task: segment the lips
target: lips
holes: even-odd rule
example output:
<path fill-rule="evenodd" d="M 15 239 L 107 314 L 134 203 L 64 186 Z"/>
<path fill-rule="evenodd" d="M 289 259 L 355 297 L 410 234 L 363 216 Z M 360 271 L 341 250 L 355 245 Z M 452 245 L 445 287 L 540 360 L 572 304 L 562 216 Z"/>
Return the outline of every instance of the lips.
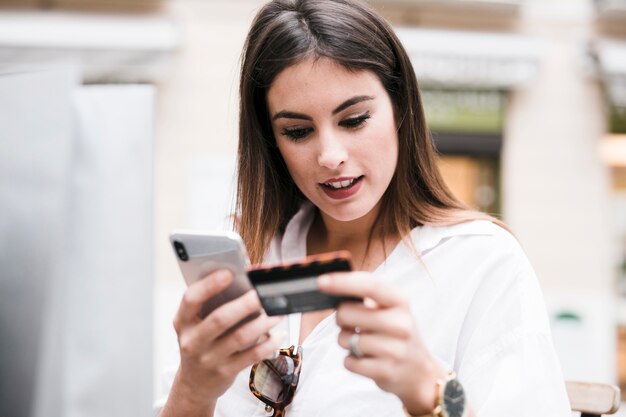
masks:
<path fill-rule="evenodd" d="M 345 199 L 357 193 L 361 186 L 364 176 L 357 177 L 349 177 L 333 178 L 319 184 L 322 190 L 323 190 L 325 194 L 334 199 Z"/>

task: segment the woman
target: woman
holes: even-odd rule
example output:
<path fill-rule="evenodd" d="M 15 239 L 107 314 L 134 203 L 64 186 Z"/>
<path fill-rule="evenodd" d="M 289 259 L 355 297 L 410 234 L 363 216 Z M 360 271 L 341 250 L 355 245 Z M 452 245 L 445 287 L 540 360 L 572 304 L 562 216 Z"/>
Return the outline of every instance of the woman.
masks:
<path fill-rule="evenodd" d="M 283 388 L 297 387 L 285 412 L 290 416 L 400 415 L 474 416 L 570 416 L 569 408 L 560 369 L 551 342 L 547 318 L 534 272 L 514 238 L 495 219 L 468 210 L 449 193 L 436 167 L 432 141 L 424 119 L 417 82 L 406 53 L 387 23 L 363 4 L 350 0 L 275 0 L 263 7 L 253 21 L 244 50 L 240 89 L 241 94 L 238 196 L 239 229 L 253 262 L 283 261 L 341 249 L 350 250 L 357 272 L 320 276 L 317 286 L 325 292 L 364 298 L 364 303 L 342 303 L 338 309 L 280 318 L 260 317 L 230 333 L 224 331 L 261 306 L 255 294 L 251 292 L 215 311 L 201 322 L 197 316 L 202 301 L 226 287 L 233 277 L 226 271 L 219 271 L 187 289 L 175 320 L 182 359 L 161 416 L 215 415 L 219 416 L 282 415 L 284 403 L 269 408 L 249 391 L 250 366 L 273 355 L 280 343 L 278 336 L 262 339 L 273 327 L 287 329 L 291 345 L 301 345 L 304 353 L 299 376 L 291 373 Z M 253 348 L 239 350 L 262 338 Z"/>

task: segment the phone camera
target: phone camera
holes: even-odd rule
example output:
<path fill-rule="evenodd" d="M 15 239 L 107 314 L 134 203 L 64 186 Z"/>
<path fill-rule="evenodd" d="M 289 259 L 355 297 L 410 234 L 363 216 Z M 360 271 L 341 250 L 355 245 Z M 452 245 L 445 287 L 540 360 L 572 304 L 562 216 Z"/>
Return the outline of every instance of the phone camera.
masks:
<path fill-rule="evenodd" d="M 181 242 L 177 241 L 174 241 L 173 244 L 176 252 L 180 260 L 185 261 L 186 261 L 190 258 L 189 257 L 184 246 Z"/>

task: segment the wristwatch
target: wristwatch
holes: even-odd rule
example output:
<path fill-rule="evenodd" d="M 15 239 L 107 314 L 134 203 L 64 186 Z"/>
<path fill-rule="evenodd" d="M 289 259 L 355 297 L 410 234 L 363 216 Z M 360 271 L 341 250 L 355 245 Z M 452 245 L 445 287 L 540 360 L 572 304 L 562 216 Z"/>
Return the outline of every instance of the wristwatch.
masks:
<path fill-rule="evenodd" d="M 465 393 L 461 384 L 458 380 L 455 373 L 451 371 L 445 379 L 437 381 L 437 386 L 435 406 L 434 410 L 429 414 L 419 416 L 410 414 L 405 407 L 405 412 L 408 417 L 462 417 L 465 415 L 466 403 Z"/>

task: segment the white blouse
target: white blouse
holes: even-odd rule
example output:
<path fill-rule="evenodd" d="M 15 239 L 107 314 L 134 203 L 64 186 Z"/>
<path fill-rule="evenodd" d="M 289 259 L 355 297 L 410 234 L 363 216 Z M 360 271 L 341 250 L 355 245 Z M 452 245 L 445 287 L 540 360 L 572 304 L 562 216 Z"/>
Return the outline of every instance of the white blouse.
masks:
<path fill-rule="evenodd" d="M 410 232 L 413 243 L 421 255 L 421 261 L 409 246 L 401 242 L 374 272 L 375 277 L 399 288 L 410 297 L 411 310 L 424 343 L 445 368 L 456 372 L 465 389 L 469 403 L 479 417 L 561 417 L 572 416 L 558 359 L 553 348 L 548 319 L 541 292 L 534 272 L 516 239 L 508 232 L 488 221 L 473 221 L 446 227 L 422 226 Z M 348 352 L 336 343 L 339 330 L 333 313 L 319 323 L 302 343 L 303 356 L 300 380 L 291 405 L 286 408 L 286 417 L 404 416 L 400 400 L 394 395 L 383 391 L 370 379 L 347 371 L 342 364 Z M 306 236 L 313 219 L 314 209 L 307 203 L 290 221 L 283 236 L 275 238 L 265 258 L 266 263 L 300 259 L 306 256 Z M 215 417 L 268 416 L 263 403 L 253 396 L 248 387 L 250 368 L 246 368 L 237 377 L 230 389 L 218 400 Z M 290 344 L 296 344 L 299 337 L 299 316 L 292 315 L 278 325 L 289 332 Z M 164 375 L 170 386 L 176 367 Z M 164 397 L 156 406 L 166 402 Z"/>

